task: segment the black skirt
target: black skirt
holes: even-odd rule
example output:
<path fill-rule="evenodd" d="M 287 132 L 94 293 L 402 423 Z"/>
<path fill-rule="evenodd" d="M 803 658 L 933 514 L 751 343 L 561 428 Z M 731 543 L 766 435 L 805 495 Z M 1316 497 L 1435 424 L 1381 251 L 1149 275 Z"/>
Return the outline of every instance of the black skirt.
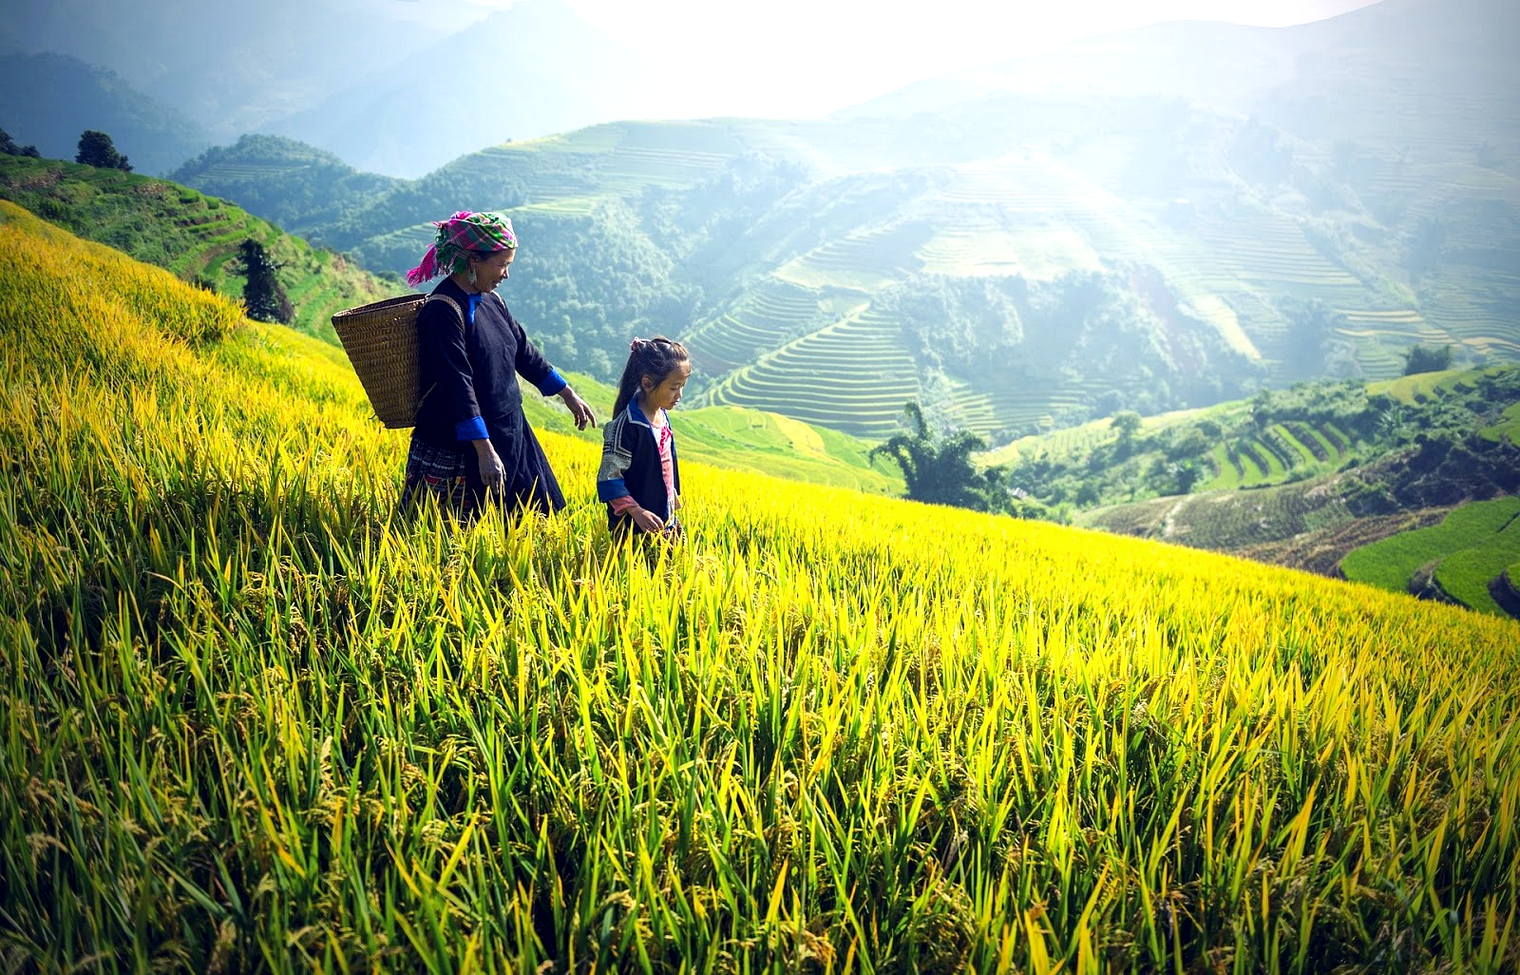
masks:
<path fill-rule="evenodd" d="M 414 430 L 407 461 L 401 503 L 403 510 L 408 510 L 425 496 L 431 496 L 443 509 L 466 521 L 474 520 L 487 501 L 474 447 L 468 443 L 436 444 L 420 438 Z M 503 422 L 486 424 L 490 438 L 506 472 L 504 488 L 498 500 L 510 513 L 520 508 L 550 513 L 564 508 L 566 503 L 552 469 L 524 414 L 519 411 Z"/>

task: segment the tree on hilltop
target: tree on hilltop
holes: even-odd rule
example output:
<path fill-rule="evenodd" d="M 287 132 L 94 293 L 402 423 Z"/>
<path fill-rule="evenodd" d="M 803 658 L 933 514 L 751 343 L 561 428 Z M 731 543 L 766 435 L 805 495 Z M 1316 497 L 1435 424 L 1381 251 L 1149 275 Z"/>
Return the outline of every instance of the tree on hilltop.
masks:
<path fill-rule="evenodd" d="M 1452 345 L 1448 344 L 1441 347 L 1413 346 L 1405 354 L 1405 376 L 1419 373 L 1443 371 L 1451 368 L 1453 349 Z"/>
<path fill-rule="evenodd" d="M 12 136 L 4 130 L 0 128 L 0 154 L 40 158 L 40 154 L 35 145 L 21 146 L 14 141 Z"/>
<path fill-rule="evenodd" d="M 80 138 L 75 162 L 101 168 L 112 168 L 128 172 L 132 170 L 127 157 L 116 150 L 110 136 L 106 133 L 94 130 L 85 130 Z"/>
<path fill-rule="evenodd" d="M 273 261 L 262 244 L 249 237 L 240 244 L 233 268 L 245 276 L 244 299 L 248 316 L 260 321 L 288 324 L 294 318 L 294 308 L 275 274 L 280 265 Z"/>
<path fill-rule="evenodd" d="M 1110 426 L 1118 433 L 1117 450 L 1117 455 L 1120 460 L 1126 458 L 1134 452 L 1136 435 L 1140 431 L 1142 424 L 1142 419 L 1139 414 L 1131 410 L 1124 410 L 1114 414 Z"/>
<path fill-rule="evenodd" d="M 996 476 L 977 471 L 970 454 L 986 446 L 981 438 L 965 430 L 944 438 L 930 434 L 920 404 L 911 400 L 905 404 L 905 412 L 910 422 L 909 432 L 898 434 L 871 450 L 870 456 L 885 455 L 894 460 L 903 472 L 909 499 L 986 511 L 993 507 L 991 494 L 996 482 Z"/>

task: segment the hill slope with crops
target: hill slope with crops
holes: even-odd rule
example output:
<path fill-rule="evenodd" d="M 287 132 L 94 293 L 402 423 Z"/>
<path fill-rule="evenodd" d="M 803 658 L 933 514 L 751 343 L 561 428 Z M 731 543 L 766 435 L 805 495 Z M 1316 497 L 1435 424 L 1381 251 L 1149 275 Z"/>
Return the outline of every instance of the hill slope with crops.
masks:
<path fill-rule="evenodd" d="M 248 238 L 259 242 L 279 266 L 276 275 L 296 310 L 291 325 L 311 334 L 334 339 L 329 319 L 335 312 L 405 291 L 404 284 L 384 281 L 333 252 L 317 248 L 233 204 L 166 180 L 54 160 L 0 156 L 0 196 L 81 236 L 114 247 L 139 260 L 168 269 L 185 281 L 195 281 L 221 294 L 241 299 L 245 278 L 235 263 L 239 245 Z"/>
<path fill-rule="evenodd" d="M 241 321 L 235 305 L 0 204 L 0 408 L 0 601 L 0 946 L 19 969 L 574 971 L 1323 971 L 1338 967 L 1501 972 L 1520 964 L 1520 626 L 1403 596 L 1172 547 L 689 465 L 686 475 L 691 538 L 679 549 L 613 547 L 592 494 L 595 447 L 547 432 L 543 438 L 572 504 L 559 516 L 450 531 L 433 515 L 395 518 L 399 441 L 367 419 L 362 395 L 336 349 L 287 330 Z"/>

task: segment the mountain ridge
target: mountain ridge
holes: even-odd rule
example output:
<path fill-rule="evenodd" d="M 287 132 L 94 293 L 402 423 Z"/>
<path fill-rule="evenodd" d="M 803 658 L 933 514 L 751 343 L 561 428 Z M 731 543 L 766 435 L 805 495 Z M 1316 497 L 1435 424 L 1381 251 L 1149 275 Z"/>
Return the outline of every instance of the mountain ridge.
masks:
<path fill-rule="evenodd" d="M 1128 408 L 1147 413 L 1214 402 L 1316 376 L 1396 376 L 1409 346 L 1450 343 L 1469 365 L 1520 358 L 1520 178 L 1502 121 L 1520 110 L 1520 91 L 1468 79 L 1468 98 L 1443 115 L 1425 111 L 1470 55 L 1439 37 L 1421 42 L 1442 54 L 1430 77 L 1405 74 L 1399 51 L 1372 45 L 1346 62 L 1358 83 L 1347 85 L 1335 63 L 1308 57 L 1300 79 L 1262 103 L 1264 116 L 1246 116 L 1169 96 L 992 95 L 899 120 L 875 117 L 789 122 L 739 119 L 616 123 L 486 148 L 370 199 L 312 233 L 374 268 L 408 268 L 427 243 L 427 222 L 460 207 L 509 209 L 525 230 L 524 260 L 547 287 L 528 310 L 563 359 L 608 380 L 614 365 L 589 351 L 649 330 L 684 336 L 701 359 L 703 402 L 758 406 L 880 439 L 896 431 L 903 401 L 916 398 L 944 423 L 999 440 Z M 1246 33 L 1317 51 L 1352 29 L 1332 20 L 1306 27 Z M 1434 14 L 1428 3 L 1356 12 L 1385 25 Z M 1323 136 L 1350 117 L 1361 119 L 1357 139 Z M 1187 25 L 1142 34 L 1188 37 Z M 1141 61 L 1169 57 L 1166 48 L 1135 53 Z"/>

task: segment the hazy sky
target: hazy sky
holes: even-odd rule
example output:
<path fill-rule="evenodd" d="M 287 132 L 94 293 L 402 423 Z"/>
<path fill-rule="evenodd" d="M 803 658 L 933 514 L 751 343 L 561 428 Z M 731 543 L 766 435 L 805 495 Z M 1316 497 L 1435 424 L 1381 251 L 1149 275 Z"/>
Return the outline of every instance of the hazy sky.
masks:
<path fill-rule="evenodd" d="M 690 114 L 806 116 L 822 114 L 872 98 L 913 82 L 1051 47 L 1072 38 L 1173 20 L 1198 19 L 1277 27 L 1308 22 L 1369 5 L 1373 0 L 1010 0 L 770 0 L 760 3 L 731 0 L 564 0 L 582 19 L 622 43 L 651 52 L 669 52 L 670 82 L 689 84 L 700 102 Z M 402 15 L 463 22 L 526 0 L 380 0 Z"/>

